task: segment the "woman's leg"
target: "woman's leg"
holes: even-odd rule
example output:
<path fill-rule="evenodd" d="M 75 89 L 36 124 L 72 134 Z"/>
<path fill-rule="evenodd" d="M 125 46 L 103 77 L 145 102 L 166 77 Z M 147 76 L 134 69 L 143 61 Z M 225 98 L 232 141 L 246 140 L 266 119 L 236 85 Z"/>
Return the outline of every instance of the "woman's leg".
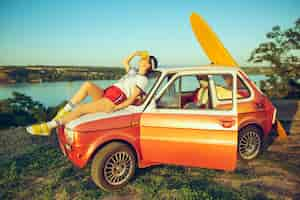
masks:
<path fill-rule="evenodd" d="M 101 88 L 89 81 L 85 81 L 80 88 L 67 104 L 61 109 L 59 110 L 54 118 L 52 118 L 56 120 L 59 119 L 69 112 L 75 108 L 77 104 L 78 104 L 87 96 L 91 96 L 93 101 L 96 101 L 103 97 L 104 92 L 102 88 Z"/>
<path fill-rule="evenodd" d="M 28 132 L 33 135 L 40 135 L 49 136 L 51 132 L 51 129 L 55 128 L 61 125 L 63 125 L 85 114 L 99 112 L 112 112 L 115 105 L 115 104 L 108 99 L 106 98 L 101 98 L 97 100 L 89 103 L 79 105 L 79 106 L 70 112 L 65 114 L 65 115 L 60 118 L 51 120 L 51 121 L 26 127 L 27 132 Z"/>
<path fill-rule="evenodd" d="M 67 123 L 83 115 L 91 113 L 100 112 L 112 112 L 113 109 L 115 105 L 108 99 L 106 98 L 101 98 L 97 100 L 89 103 L 83 104 L 80 105 L 73 110 L 69 113 L 64 116 L 59 120 L 59 124 L 62 125 Z"/>
<path fill-rule="evenodd" d="M 76 93 L 71 99 L 70 102 L 75 105 L 80 103 L 85 97 L 90 96 L 91 96 L 93 101 L 96 101 L 103 97 L 103 93 L 104 93 L 103 89 L 99 87 L 93 83 L 89 81 L 85 81 L 80 88 Z"/>
<path fill-rule="evenodd" d="M 42 124 L 37 124 L 30 126 L 26 127 L 27 132 L 33 135 L 40 135 L 49 136 L 51 132 L 51 129 L 55 128 L 61 125 L 63 125 L 85 114 L 99 112 L 112 112 L 115 106 L 115 104 L 108 99 L 106 98 L 99 98 L 99 99 L 89 103 L 79 105 L 79 106 L 70 112 L 66 112 L 65 115 L 54 119 L 48 122 L 40 123 Z"/>

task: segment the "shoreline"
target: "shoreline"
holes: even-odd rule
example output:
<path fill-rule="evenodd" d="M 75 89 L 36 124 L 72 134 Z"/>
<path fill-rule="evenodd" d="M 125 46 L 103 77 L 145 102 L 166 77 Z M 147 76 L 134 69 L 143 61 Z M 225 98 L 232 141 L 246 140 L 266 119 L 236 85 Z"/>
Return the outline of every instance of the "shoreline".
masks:
<path fill-rule="evenodd" d="M 119 67 L 98 67 L 66 66 L 0 66 L 0 84 L 6 84 L 29 83 L 54 82 L 63 81 L 69 81 L 92 80 L 115 80 L 121 77 L 125 72 L 123 68 Z M 272 71 L 271 67 L 241 67 L 248 75 L 267 75 L 273 72 Z"/>
<path fill-rule="evenodd" d="M 56 66 L 57 67 L 51 66 L 26 66 L 22 67 L 14 66 L 0 66 L 0 84 L 5 84 L 28 83 L 55 82 L 62 81 L 92 80 L 111 80 L 120 78 L 125 72 L 123 68 L 117 67 L 72 67 L 60 66 L 62 67 Z"/>

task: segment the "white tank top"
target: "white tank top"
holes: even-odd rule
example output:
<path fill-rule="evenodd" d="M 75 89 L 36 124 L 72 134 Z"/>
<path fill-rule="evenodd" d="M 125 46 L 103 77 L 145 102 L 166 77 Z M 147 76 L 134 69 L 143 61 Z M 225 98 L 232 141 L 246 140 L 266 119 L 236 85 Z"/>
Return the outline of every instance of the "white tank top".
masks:
<path fill-rule="evenodd" d="M 137 86 L 139 88 L 143 91 L 145 92 L 145 91 L 148 81 L 147 77 L 139 74 L 137 73 L 132 69 L 133 70 L 129 70 L 129 72 L 120 79 L 117 83 L 113 84 L 115 86 L 121 89 L 124 94 L 125 94 L 128 99 L 132 94 L 133 89 Z"/>

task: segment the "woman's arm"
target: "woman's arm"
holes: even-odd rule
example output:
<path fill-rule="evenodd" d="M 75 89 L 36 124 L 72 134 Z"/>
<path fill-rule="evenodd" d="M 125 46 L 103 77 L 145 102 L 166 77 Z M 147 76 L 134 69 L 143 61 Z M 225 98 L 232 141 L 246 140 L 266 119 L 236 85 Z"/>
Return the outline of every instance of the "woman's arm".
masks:
<path fill-rule="evenodd" d="M 128 72 L 130 68 L 130 63 L 132 59 L 136 56 L 140 55 L 139 51 L 137 51 L 131 54 L 125 59 L 124 58 L 123 64 L 125 68 L 126 72 Z"/>
<path fill-rule="evenodd" d="M 132 95 L 126 100 L 120 104 L 115 106 L 113 110 L 114 111 L 122 109 L 127 107 L 132 104 L 135 100 L 141 93 L 142 92 L 141 89 L 137 88 L 139 87 L 134 87 Z"/>

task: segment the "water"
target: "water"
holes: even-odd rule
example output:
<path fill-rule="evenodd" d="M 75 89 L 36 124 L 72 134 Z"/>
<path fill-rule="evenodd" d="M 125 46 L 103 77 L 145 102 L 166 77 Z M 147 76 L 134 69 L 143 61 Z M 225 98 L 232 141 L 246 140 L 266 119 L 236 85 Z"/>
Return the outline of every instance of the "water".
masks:
<path fill-rule="evenodd" d="M 265 75 L 249 75 L 249 77 L 254 83 L 255 81 L 255 83 L 259 88 L 260 86 L 260 82 L 267 79 L 267 76 Z"/>
<path fill-rule="evenodd" d="M 64 82 L 56 82 L 34 83 L 35 84 L 29 83 L 23 83 L 7 85 L 0 85 L 0 99 L 4 99 L 12 97 L 12 92 L 15 91 L 20 92 L 32 97 L 32 99 L 38 101 L 47 106 L 55 106 L 62 102 L 62 101 L 70 99 L 75 92 L 79 89 L 81 85 L 84 81 L 74 81 L 70 82 L 66 81 Z M 92 82 L 103 88 L 105 88 L 115 82 L 115 80 L 98 80 Z M 259 87 L 259 82 L 266 79 L 266 75 L 251 75 L 249 76 Z M 85 100 L 89 102 L 89 99 Z"/>
<path fill-rule="evenodd" d="M 0 85 L 0 99 L 5 99 L 12 96 L 12 92 L 14 91 L 23 93 L 27 95 L 47 106 L 55 106 L 62 102 L 62 101 L 70 99 L 74 93 L 78 90 L 84 81 L 64 81 L 62 82 L 53 82 L 37 83 L 31 84 L 33 83 L 23 83 L 7 85 Z M 97 80 L 92 82 L 103 88 L 105 88 L 115 82 L 114 80 Z"/>

